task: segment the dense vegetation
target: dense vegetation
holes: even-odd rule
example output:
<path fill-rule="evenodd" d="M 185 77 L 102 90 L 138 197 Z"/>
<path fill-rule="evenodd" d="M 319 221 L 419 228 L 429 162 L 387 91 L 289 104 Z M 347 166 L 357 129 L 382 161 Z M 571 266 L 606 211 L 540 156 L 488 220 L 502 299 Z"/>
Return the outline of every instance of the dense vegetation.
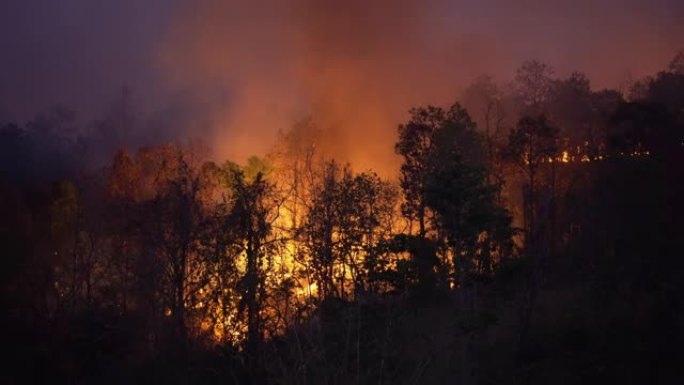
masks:
<path fill-rule="evenodd" d="M 127 383 L 534 383 L 671 383 L 679 377 L 684 318 L 682 214 L 684 207 L 684 56 L 682 52 L 657 76 L 635 83 L 630 91 L 592 90 L 588 79 L 578 72 L 559 80 L 547 65 L 533 61 L 523 64 L 511 86 L 502 90 L 490 77 L 479 78 L 452 106 L 412 108 L 409 121 L 399 125 L 395 149 L 402 160 L 398 181 L 338 163 L 315 149 L 327 132 L 310 119 L 292 127 L 268 156 L 252 158 L 244 165 L 211 162 L 201 144 L 170 144 L 127 150 L 118 132 L 128 121 L 125 112 L 97 124 L 90 134 L 65 136 L 71 118 L 63 109 L 22 126 L 7 124 L 0 130 L 2 276 L 3 326 L 6 356 L 2 382 Z M 114 158 L 103 168 L 98 163 L 104 155 Z"/>

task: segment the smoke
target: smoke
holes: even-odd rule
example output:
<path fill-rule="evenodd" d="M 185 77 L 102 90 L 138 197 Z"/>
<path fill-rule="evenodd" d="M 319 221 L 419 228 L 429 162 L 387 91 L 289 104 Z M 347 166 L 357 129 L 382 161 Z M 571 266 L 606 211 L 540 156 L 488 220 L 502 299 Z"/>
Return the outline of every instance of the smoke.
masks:
<path fill-rule="evenodd" d="M 672 2 L 607 1 L 598 5 L 592 1 L 554 2 L 529 0 L 522 2 L 492 1 L 475 2 L 425 1 L 335 1 L 331 0 L 257 1 L 246 4 L 212 0 L 200 0 L 185 7 L 162 51 L 161 59 L 172 83 L 180 88 L 211 87 L 219 85 L 230 93 L 232 102 L 214 116 L 216 152 L 241 159 L 252 153 L 263 153 L 272 143 L 275 132 L 308 115 L 325 130 L 335 149 L 333 156 L 351 161 L 359 168 L 369 167 L 390 173 L 397 164 L 393 149 L 396 125 L 406 118 L 409 107 L 428 103 L 443 104 L 452 102 L 466 85 L 483 72 L 491 73 L 500 81 L 506 81 L 522 61 L 533 57 L 548 62 L 562 75 L 574 70 L 587 71 L 597 87 L 617 86 L 628 76 L 639 77 L 661 69 L 678 47 L 683 30 L 677 22 L 683 11 Z"/>
<path fill-rule="evenodd" d="M 222 86 L 230 93 L 232 103 L 214 117 L 217 128 L 214 142 L 218 153 L 243 158 L 252 153 L 264 153 L 273 143 L 275 129 L 287 129 L 292 123 L 310 116 L 317 125 L 325 130 L 328 140 L 335 143 L 333 156 L 352 161 L 360 167 L 380 167 L 393 162 L 392 145 L 387 136 L 411 104 L 425 102 L 427 88 L 419 84 L 430 80 L 419 70 L 426 67 L 425 58 L 430 56 L 430 47 L 421 46 L 421 24 L 426 22 L 424 8 L 405 1 L 394 1 L 391 7 L 378 3 L 369 6 L 363 1 L 338 2 L 330 1 L 259 2 L 241 6 L 215 1 L 204 1 L 191 6 L 182 14 L 187 15 L 166 46 L 162 58 L 173 82 L 182 88 Z M 431 95 L 437 91 L 433 82 Z"/>
<path fill-rule="evenodd" d="M 386 174 L 394 172 L 398 161 L 393 153 L 396 125 L 405 120 L 411 106 L 451 103 L 476 76 L 489 72 L 500 82 L 507 82 L 521 62 L 534 57 L 551 65 L 561 77 L 574 69 L 588 73 L 595 88 L 618 87 L 628 78 L 637 78 L 658 72 L 684 43 L 684 5 L 676 0 L 541 1 L 353 0 L 265 0 L 243 1 L 198 0 L 148 1 L 122 0 L 105 5 L 85 0 L 9 0 L 1 21 L 0 48 L 9 55 L 0 65 L 0 120 L 25 116 L 60 101 L 85 114 L 97 115 L 124 84 L 132 89 L 140 108 L 175 135 L 180 126 L 187 127 L 180 135 L 203 139 L 214 148 L 216 157 L 242 160 L 252 154 L 264 154 L 274 143 L 277 131 L 309 117 L 325 131 L 334 155 L 344 161 L 352 161 L 357 168 L 374 168 Z"/>

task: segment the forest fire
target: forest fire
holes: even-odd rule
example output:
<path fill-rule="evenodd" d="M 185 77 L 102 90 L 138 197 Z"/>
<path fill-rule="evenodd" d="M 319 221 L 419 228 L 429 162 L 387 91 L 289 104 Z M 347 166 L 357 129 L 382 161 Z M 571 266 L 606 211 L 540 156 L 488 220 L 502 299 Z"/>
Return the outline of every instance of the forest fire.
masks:
<path fill-rule="evenodd" d="M 125 17 L 104 5 L 94 5 L 81 15 L 77 1 L 44 7 L 58 24 L 13 1 L 6 9 L 23 10 L 4 23 L 13 33 L 0 35 L 9 54 L 0 76 L 0 150 L 0 238 L 3 242 L 2 296 L 7 368 L 0 376 L 2 383 L 182 383 L 289 384 L 486 383 L 676 383 L 684 357 L 681 347 L 684 282 L 682 217 L 684 206 L 684 52 L 675 53 L 676 33 L 683 28 L 661 13 L 626 4 L 526 4 L 525 9 L 497 0 L 497 8 L 431 0 L 393 2 L 392 7 L 360 0 L 245 3 L 211 0 L 165 3 L 163 16 L 156 1 L 138 3 Z M 105 88 L 114 77 L 130 79 L 137 88 L 124 87 L 104 116 L 87 106 L 82 118 L 62 105 L 24 121 L 19 116 L 63 88 L 64 100 L 88 94 L 78 82 Z M 100 71 L 73 59 L 74 43 L 79 58 L 97 49 L 92 65 L 137 73 L 130 78 Z M 614 26 L 624 47 L 610 33 L 599 35 L 606 25 Z M 632 63 L 635 73 L 622 73 L 616 62 Z M 134 41 L 119 45 L 123 24 Z M 85 33 L 80 23 L 89 25 L 110 30 Z M 128 9 L 127 0 L 113 8 Z"/>

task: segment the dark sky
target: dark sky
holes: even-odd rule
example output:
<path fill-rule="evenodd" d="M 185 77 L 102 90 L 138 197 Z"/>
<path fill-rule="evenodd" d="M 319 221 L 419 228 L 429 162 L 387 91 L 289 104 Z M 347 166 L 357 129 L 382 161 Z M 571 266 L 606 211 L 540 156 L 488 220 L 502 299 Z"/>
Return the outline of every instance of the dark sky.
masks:
<path fill-rule="evenodd" d="M 534 0 L 412 1 L 408 0 L 346 1 L 322 0 L 258 0 L 250 1 L 178 0 L 2 0 L 0 12 L 0 121 L 22 121 L 59 103 L 68 106 L 85 119 L 92 119 L 105 111 L 124 85 L 130 88 L 140 109 L 153 114 L 181 104 L 208 126 L 218 154 L 240 157 L 265 150 L 274 132 L 307 114 L 319 115 L 326 124 L 341 126 L 352 133 L 362 129 L 369 142 L 384 142 L 379 159 L 392 155 L 385 140 L 410 106 L 425 103 L 448 103 L 476 76 L 486 71 L 505 83 L 523 60 L 535 57 L 552 65 L 560 76 L 576 69 L 590 74 L 595 88 L 619 86 L 627 78 L 652 74 L 664 67 L 677 50 L 684 48 L 684 0 L 596 0 L 552 1 Z M 350 134 L 340 142 L 349 148 L 351 158 L 367 157 L 375 148 L 360 146 Z"/>
<path fill-rule="evenodd" d="M 24 120 L 59 103 L 89 116 L 98 113 L 126 85 L 150 97 L 161 91 L 159 87 L 163 82 L 155 63 L 156 50 L 167 34 L 180 0 L 94 0 L 3 0 L 0 4 L 0 49 L 2 53 L 0 64 L 0 112 L 7 118 Z"/>

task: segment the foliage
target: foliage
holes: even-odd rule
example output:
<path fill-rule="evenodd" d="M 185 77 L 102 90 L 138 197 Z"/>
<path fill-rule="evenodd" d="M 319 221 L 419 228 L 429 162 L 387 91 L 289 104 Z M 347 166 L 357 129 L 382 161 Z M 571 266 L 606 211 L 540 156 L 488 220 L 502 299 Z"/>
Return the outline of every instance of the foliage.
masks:
<path fill-rule="evenodd" d="M 465 93 L 478 125 L 461 104 L 412 108 L 408 121 L 399 126 L 395 150 L 402 160 L 398 181 L 329 160 L 316 146 L 323 133 L 308 120 L 281 135 L 284 145 L 265 158 L 252 157 L 244 164 L 211 162 L 198 144 L 171 144 L 131 151 L 121 148 L 101 172 L 88 174 L 82 161 L 99 139 L 120 144 L 135 116 L 126 98 L 91 138 L 74 139 L 58 134 L 72 129 L 73 115 L 60 108 L 21 127 L 11 124 L 0 129 L 2 239 L 5 256 L 2 277 L 5 336 L 9 381 L 88 383 L 92 382 L 377 383 L 441 383 L 456 379 L 464 383 L 665 382 L 678 374 L 681 359 L 682 265 L 680 256 L 684 241 L 681 235 L 684 125 L 681 53 L 668 68 L 643 82 L 639 97 L 628 101 L 616 90 L 593 91 L 588 77 L 578 72 L 559 80 L 546 64 L 534 61 L 523 64 L 510 91 L 483 77 Z M 522 223 L 526 237 L 518 240 L 516 226 Z"/>

